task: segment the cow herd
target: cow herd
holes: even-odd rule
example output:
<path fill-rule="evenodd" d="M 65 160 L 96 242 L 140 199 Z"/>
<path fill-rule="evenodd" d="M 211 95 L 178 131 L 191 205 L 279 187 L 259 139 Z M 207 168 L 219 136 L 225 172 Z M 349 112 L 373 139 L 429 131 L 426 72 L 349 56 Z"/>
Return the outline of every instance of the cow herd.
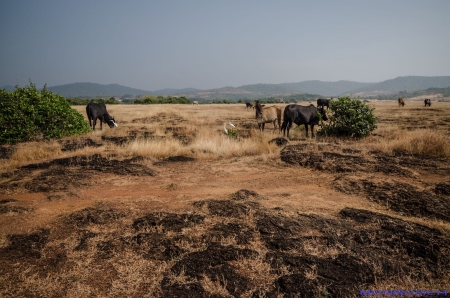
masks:
<path fill-rule="evenodd" d="M 311 134 L 314 138 L 314 126 L 319 124 L 320 120 L 324 121 L 328 120 L 325 108 L 329 109 L 330 99 L 319 99 L 317 101 L 317 108 L 312 104 L 309 106 L 302 106 L 295 104 L 290 104 L 285 107 L 283 115 L 283 123 L 281 124 L 281 117 L 282 111 L 280 107 L 276 106 L 271 106 L 267 107 L 257 100 L 251 103 L 249 102 L 246 103 L 246 111 L 250 108 L 255 109 L 255 115 L 260 131 L 263 132 L 266 123 L 272 123 L 274 127 L 274 131 L 277 130 L 277 123 L 278 125 L 278 129 L 283 132 L 283 136 L 287 136 L 289 139 L 289 131 L 293 123 L 297 124 L 298 126 L 305 125 L 306 135 L 308 138 L 308 126 L 311 126 Z M 111 128 L 118 127 L 114 118 L 107 112 L 105 104 L 101 103 L 89 103 L 86 107 L 86 111 L 90 126 L 94 131 L 98 118 L 100 121 L 100 130 L 102 130 L 102 123 L 106 123 Z M 399 107 L 404 107 L 405 103 L 405 99 L 401 97 L 398 100 Z M 427 98 L 428 99 L 424 99 L 424 106 L 431 106 L 431 100 Z M 198 105 L 198 101 L 194 101 L 192 105 Z M 230 125 L 234 126 L 230 121 Z M 226 132 L 226 127 L 223 128 Z"/>
<path fill-rule="evenodd" d="M 265 123 L 273 123 L 275 131 L 277 128 L 277 122 L 278 124 L 278 128 L 283 132 L 283 136 L 287 136 L 289 139 L 289 131 L 292 126 L 292 122 L 298 125 L 305 125 L 306 135 L 308 138 L 308 126 L 310 126 L 312 137 L 314 137 L 314 127 L 321 119 L 325 121 L 328 120 L 326 113 L 324 109 L 325 106 L 329 107 L 329 100 L 319 99 L 317 103 L 318 107 L 317 108 L 313 105 L 307 106 L 302 106 L 295 104 L 291 104 L 285 107 L 283 115 L 283 123 L 281 126 L 281 108 L 277 106 L 273 106 L 267 107 L 263 105 L 257 100 L 254 104 L 255 112 L 255 116 L 258 123 L 258 128 L 263 132 Z"/>

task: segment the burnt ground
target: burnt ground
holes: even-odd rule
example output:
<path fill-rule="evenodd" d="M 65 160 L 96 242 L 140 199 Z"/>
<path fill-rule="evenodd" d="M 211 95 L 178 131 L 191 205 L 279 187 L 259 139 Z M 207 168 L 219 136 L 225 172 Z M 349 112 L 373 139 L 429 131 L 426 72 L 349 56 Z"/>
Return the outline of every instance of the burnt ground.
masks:
<path fill-rule="evenodd" d="M 2 181 L 0 184 L 0 190 L 5 192 L 20 189 L 25 189 L 31 192 L 39 192 L 52 193 L 74 191 L 78 188 L 90 186 L 98 173 L 113 173 L 117 175 L 146 176 L 151 176 L 155 175 L 156 171 L 138 163 L 143 158 L 134 158 L 121 160 L 110 158 L 105 158 L 98 154 L 90 156 L 79 156 L 57 159 L 48 162 L 26 165 L 12 171 L 1 174 Z"/>
<path fill-rule="evenodd" d="M 123 254 L 137 256 L 150 262 L 165 262 L 169 265 L 163 270 L 157 286 L 151 289 L 156 297 L 272 297 L 317 297 L 323 295 L 331 297 L 348 297 L 362 289 L 373 288 L 376 282 L 408 276 L 411 281 L 431 281 L 444 278 L 450 271 L 450 237 L 435 229 L 382 214 L 361 209 L 343 208 L 336 217 L 301 213 L 293 214 L 264 207 L 255 191 L 239 190 L 241 194 L 249 194 L 239 199 L 197 201 L 193 203 L 194 210 L 189 213 L 152 212 L 130 220 L 124 220 L 127 214 L 104 204 L 89 207 L 69 214 L 61 218 L 54 229 L 40 229 L 28 234 L 13 234 L 7 236 L 7 245 L 0 249 L 1 268 L 10 268 L 5 280 L 12 282 L 20 280 L 21 276 L 20 264 L 28 264 L 35 274 L 56 274 L 69 271 L 74 267 L 73 254 L 82 254 L 112 271 L 105 272 L 109 279 L 93 286 L 98 293 L 104 293 L 120 276 L 113 268 L 119 265 L 117 257 Z M 263 282 L 247 272 L 242 264 L 264 264 L 268 270 Z M 13 294 L 17 296 L 33 297 L 33 288 L 17 288 Z M 67 281 L 60 283 L 54 294 L 66 294 L 70 285 Z M 145 295 L 149 290 L 144 285 L 136 289 L 134 297 Z M 206 283 L 213 283 L 223 291 L 211 293 Z M 69 246 L 61 247 L 61 243 L 73 243 Z M 186 232 L 201 229 L 201 233 Z M 261 243 L 257 248 L 253 243 Z"/>
<path fill-rule="evenodd" d="M 368 152 L 362 155 L 360 150 L 356 150 L 339 146 L 323 146 L 307 144 L 287 145 L 281 152 L 281 160 L 287 163 L 330 173 L 338 174 L 332 183 L 332 187 L 339 191 L 349 194 L 356 194 L 396 212 L 401 215 L 424 217 L 450 222 L 450 201 L 448 197 L 450 186 L 449 182 L 441 182 L 431 185 L 422 181 L 421 177 L 439 174 L 445 177 L 450 177 L 450 163 L 447 159 L 433 158 L 424 158 L 419 156 L 407 155 L 390 156 L 377 152 Z M 407 182 L 398 181 L 403 178 L 411 178 L 418 187 Z"/>

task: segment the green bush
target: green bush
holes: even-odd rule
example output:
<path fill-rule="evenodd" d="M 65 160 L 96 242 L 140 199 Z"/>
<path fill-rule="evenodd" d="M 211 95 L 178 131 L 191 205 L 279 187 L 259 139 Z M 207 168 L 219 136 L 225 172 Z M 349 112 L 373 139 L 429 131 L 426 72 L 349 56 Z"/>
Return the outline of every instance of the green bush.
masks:
<path fill-rule="evenodd" d="M 37 90 L 35 85 L 30 82 L 30 85 L 23 88 L 16 87 L 16 89 L 10 92 L 0 90 L 0 144 L 21 142 L 41 138 L 60 138 L 65 136 L 82 134 L 91 130 L 88 123 L 80 113 L 70 107 L 66 99 L 47 90 L 46 85 L 41 92 Z"/>
<path fill-rule="evenodd" d="M 377 128 L 376 121 L 377 123 L 377 118 L 373 115 L 374 108 L 369 106 L 357 98 L 343 97 L 334 100 L 330 100 L 330 108 L 331 112 L 328 116 L 328 122 L 322 122 L 322 128 L 319 133 L 322 135 L 330 135 L 351 137 L 360 138 L 369 135 L 373 130 Z"/>

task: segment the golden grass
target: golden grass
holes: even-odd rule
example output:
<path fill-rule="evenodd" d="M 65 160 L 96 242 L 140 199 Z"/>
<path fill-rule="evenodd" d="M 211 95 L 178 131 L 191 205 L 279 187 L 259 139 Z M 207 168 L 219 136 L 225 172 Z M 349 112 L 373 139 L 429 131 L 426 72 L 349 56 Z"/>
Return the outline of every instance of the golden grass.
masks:
<path fill-rule="evenodd" d="M 394 131 L 388 139 L 373 144 L 373 148 L 388 153 L 403 153 L 423 156 L 440 157 L 450 157 L 450 137 L 447 136 L 439 132 L 436 132 L 430 129 L 419 129 L 421 130 L 407 131 Z"/>

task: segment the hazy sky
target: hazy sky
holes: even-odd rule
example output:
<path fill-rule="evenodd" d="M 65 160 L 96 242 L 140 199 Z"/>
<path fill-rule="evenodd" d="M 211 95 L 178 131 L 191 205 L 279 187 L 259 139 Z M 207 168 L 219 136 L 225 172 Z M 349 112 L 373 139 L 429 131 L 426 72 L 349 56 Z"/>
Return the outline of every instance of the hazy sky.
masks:
<path fill-rule="evenodd" d="M 108 84 L 114 83 L 150 91 L 166 88 L 194 88 L 205 89 L 261 83 L 288 83 L 309 80 L 333 81 L 346 80 L 365 82 L 378 82 L 406 75 L 435 76 L 450 75 L 450 0 L 356 0 L 306 1 L 186 0 L 175 1 L 125 0 L 0 0 L 0 85 L 27 85 L 30 80 L 39 87 L 81 82 Z"/>

